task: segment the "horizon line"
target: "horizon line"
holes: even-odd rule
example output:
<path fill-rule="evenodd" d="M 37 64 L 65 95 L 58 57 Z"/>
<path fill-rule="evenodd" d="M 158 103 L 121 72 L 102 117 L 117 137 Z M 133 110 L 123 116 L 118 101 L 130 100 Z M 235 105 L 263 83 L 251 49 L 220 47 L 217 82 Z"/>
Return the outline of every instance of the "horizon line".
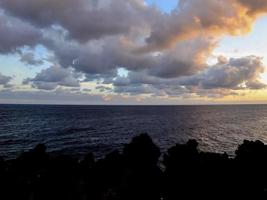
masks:
<path fill-rule="evenodd" d="M 27 105 L 52 106 L 163 106 L 186 106 L 236 106 L 241 105 L 239 106 L 252 105 L 267 105 L 267 103 L 219 103 L 195 104 L 73 104 L 49 103 L 0 103 L 0 107 L 2 105 Z"/>

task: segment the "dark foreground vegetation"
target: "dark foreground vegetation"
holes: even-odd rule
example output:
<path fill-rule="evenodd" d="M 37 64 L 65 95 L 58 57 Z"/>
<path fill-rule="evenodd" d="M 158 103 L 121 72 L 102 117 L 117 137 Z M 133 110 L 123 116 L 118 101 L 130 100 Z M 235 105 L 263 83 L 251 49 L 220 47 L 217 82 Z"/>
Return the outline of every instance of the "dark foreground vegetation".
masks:
<path fill-rule="evenodd" d="M 148 135 L 143 134 L 134 138 L 131 143 L 125 145 L 122 153 L 115 151 L 107 155 L 103 159 L 95 160 L 93 154 L 89 154 L 80 161 L 74 158 L 63 156 L 54 157 L 46 153 L 46 149 L 44 145 L 39 145 L 29 152 L 23 153 L 18 159 L 6 161 L 0 159 L 0 199 L 37 200 L 138 200 L 158 200 L 163 199 L 170 200 L 198 198 L 215 199 L 225 199 L 245 197 L 249 199 L 263 199 L 267 198 L 267 147 L 262 142 L 258 141 L 254 142 L 246 141 L 237 148 L 235 157 L 231 158 L 226 154 L 206 153 L 198 150 L 198 143 L 192 139 L 185 144 L 179 144 L 169 149 L 159 163 L 160 151 Z"/>

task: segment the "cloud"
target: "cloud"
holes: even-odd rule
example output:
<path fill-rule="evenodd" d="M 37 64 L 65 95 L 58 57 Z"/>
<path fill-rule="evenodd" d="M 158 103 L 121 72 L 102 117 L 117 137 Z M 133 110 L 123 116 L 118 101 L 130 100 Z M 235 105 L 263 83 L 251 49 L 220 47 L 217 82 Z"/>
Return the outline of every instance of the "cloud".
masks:
<path fill-rule="evenodd" d="M 238 0 L 241 4 L 247 8 L 247 11 L 249 15 L 260 15 L 267 12 L 267 1 L 265 0 Z"/>
<path fill-rule="evenodd" d="M 155 76 L 163 78 L 175 78 L 187 75 L 191 75 L 197 73 L 202 70 L 206 67 L 206 62 L 212 51 L 216 47 L 217 43 L 214 41 L 201 37 L 193 40 L 181 42 L 177 44 L 175 48 L 164 52 L 155 58 L 154 59 L 158 62 L 154 65 L 149 68 L 149 74 Z"/>
<path fill-rule="evenodd" d="M 265 0 L 212 0 L 181 0 L 177 9 L 172 12 L 171 14 L 162 16 L 159 20 L 152 24 L 151 33 L 146 39 L 146 44 L 139 51 L 156 51 L 170 48 L 178 42 L 195 38 L 202 34 L 212 37 L 219 38 L 226 35 L 232 35 L 234 36 L 248 33 L 259 15 L 267 12 L 267 6 Z"/>
<path fill-rule="evenodd" d="M 0 73 L 0 85 L 2 85 L 6 88 L 10 87 L 11 85 L 10 84 L 11 79 L 12 81 L 12 77 L 8 76 L 6 76 Z"/>
<path fill-rule="evenodd" d="M 57 1 L 51 0 L 19 0 L 21 1 L 13 0 L 0 0 L 0 6 L 2 7 L 10 14 L 25 20 L 38 27 L 42 28 L 46 28 L 52 25 L 57 24 L 61 26 L 68 31 L 68 36 L 77 40 L 83 42 L 93 39 L 98 39 L 105 36 L 115 35 L 129 33 L 133 28 L 145 25 L 146 23 L 146 18 L 151 18 L 157 11 L 153 9 L 149 9 L 142 0 L 85 0 L 61 0 Z"/>
<path fill-rule="evenodd" d="M 140 54 L 133 52 L 136 46 L 125 38 L 110 38 L 84 44 L 80 44 L 66 41 L 62 42 L 56 41 L 53 45 L 54 52 L 58 61 L 61 66 L 68 67 L 70 66 L 81 72 L 85 73 L 89 79 L 114 78 L 117 76 L 117 69 L 122 67 L 130 71 L 140 71 L 145 70 L 148 74 L 164 78 L 172 78 L 194 74 L 206 67 L 206 61 L 210 54 L 217 44 L 218 42 L 201 37 L 190 41 L 181 42 L 175 46 L 177 47 L 164 52 Z"/>
<path fill-rule="evenodd" d="M 0 0 L 0 54 L 6 54 L 19 53 L 21 62 L 31 65 L 43 65 L 44 61 L 37 59 L 34 46 L 41 45 L 54 58 L 50 60 L 52 66 L 40 72 L 33 78 L 29 78 L 24 81 L 25 84 L 30 84 L 35 88 L 42 90 L 55 90 L 61 87 L 80 88 L 80 79 L 78 74 L 82 74 L 88 82 L 95 81 L 99 84 L 95 90 L 108 94 L 112 93 L 136 95 L 143 94 L 147 95 L 187 97 L 194 95 L 216 97 L 226 95 L 236 95 L 236 90 L 243 90 L 248 89 L 255 90 L 265 88 L 265 84 L 260 81 L 259 77 L 264 68 L 261 59 L 255 56 L 227 59 L 223 57 L 218 57 L 218 63 L 214 65 L 208 65 L 208 60 L 224 35 L 242 35 L 248 33 L 258 17 L 266 13 L 267 9 L 266 0 L 180 0 L 178 7 L 170 13 L 164 13 L 154 6 L 147 5 L 144 0 L 39 0 Z M 118 73 L 119 67 L 127 71 L 128 76 L 121 77 Z M 21 50 L 25 47 L 30 50 L 26 53 Z"/>
<path fill-rule="evenodd" d="M 132 86 L 128 86 L 116 87 L 114 91 L 117 93 L 120 93 L 133 95 L 148 94 L 152 94 L 156 92 L 156 90 L 152 87 L 154 86 L 146 85 L 130 85 Z"/>
<path fill-rule="evenodd" d="M 20 55 L 20 61 L 28 65 L 31 65 L 36 66 L 44 64 L 43 60 L 39 59 L 36 58 L 33 52 L 28 52 L 24 53 L 22 52 L 18 55 Z"/>
<path fill-rule="evenodd" d="M 199 74 L 186 79 L 180 83 L 186 86 L 198 86 L 204 89 L 214 89 L 218 88 L 231 89 L 244 89 L 248 88 L 253 89 L 262 89 L 266 87 L 266 85 L 260 82 L 259 77 L 264 72 L 265 68 L 262 62 L 262 58 L 253 56 L 247 56 L 249 57 L 237 58 L 231 58 L 226 62 L 225 58 L 223 63 L 221 56 L 218 62 L 215 66 L 211 66 L 206 70 Z"/>
<path fill-rule="evenodd" d="M 111 92 L 112 90 L 112 88 L 110 87 L 105 86 L 101 85 L 97 86 L 96 85 L 95 89 L 100 91 L 101 92 Z"/>
<path fill-rule="evenodd" d="M 116 105 L 127 104 L 142 104 L 140 105 L 146 104 L 150 105 L 150 104 L 161 104 L 163 101 L 167 104 L 174 104 L 178 100 L 162 99 L 160 103 L 159 103 L 159 99 L 155 98 L 156 97 L 146 99 L 136 98 L 132 96 L 112 95 L 104 96 L 78 92 L 72 92 L 68 90 L 56 89 L 58 90 L 48 91 L 43 90 L 41 91 L 12 91 L 8 90 L 0 91 L 0 103 L 27 103 L 33 104 L 31 103 L 37 104 L 35 103 L 42 104 L 83 104 L 92 105 L 97 104 L 95 105 L 112 104 Z"/>
<path fill-rule="evenodd" d="M 80 87 L 80 83 L 78 79 L 75 75 L 72 69 L 68 68 L 66 69 L 56 65 L 43 70 L 39 73 L 33 78 L 24 80 L 24 84 L 29 84 L 30 82 L 32 86 L 39 89 L 46 90 L 53 90 L 57 88 L 58 86 L 73 87 Z"/>
<path fill-rule="evenodd" d="M 25 22 L 19 19 L 4 15 L 0 9 L 0 53 L 4 54 L 16 51 L 18 48 L 26 46 L 30 46 L 30 47 L 34 46 L 40 41 L 42 37 L 41 33 L 37 29 Z"/>
<path fill-rule="evenodd" d="M 64 90 L 56 89 L 58 90 L 49 91 L 45 90 L 35 91 L 12 91 L 8 90 L 0 91 L 0 102 L 3 103 L 35 103 L 44 104 L 48 103 L 55 104 L 61 103 L 70 104 L 91 104 L 89 103 L 96 104 L 103 103 L 102 97 L 99 95 L 94 95 L 86 94 L 79 92 L 72 92 L 69 90 Z M 18 96 L 20 97 L 18 100 Z"/>
<path fill-rule="evenodd" d="M 152 94 L 160 96 L 187 96 L 190 94 L 195 94 L 199 96 L 216 97 L 220 97 L 230 95 L 236 95 L 238 94 L 237 90 L 247 90 L 251 89 L 255 90 L 264 89 L 267 85 L 260 81 L 260 75 L 264 72 L 265 68 L 260 57 L 252 56 L 228 59 L 219 55 L 217 64 L 211 66 L 197 74 L 189 76 L 177 77 L 179 78 L 166 79 L 149 75 L 143 72 L 130 72 L 127 77 L 119 77 L 114 80 L 113 84 L 115 87 L 115 92 L 129 94 Z"/>
<path fill-rule="evenodd" d="M 255 80 L 251 81 L 247 81 L 246 83 L 246 87 L 253 90 L 257 90 L 266 88 L 267 86 L 266 84 L 258 80 Z"/>

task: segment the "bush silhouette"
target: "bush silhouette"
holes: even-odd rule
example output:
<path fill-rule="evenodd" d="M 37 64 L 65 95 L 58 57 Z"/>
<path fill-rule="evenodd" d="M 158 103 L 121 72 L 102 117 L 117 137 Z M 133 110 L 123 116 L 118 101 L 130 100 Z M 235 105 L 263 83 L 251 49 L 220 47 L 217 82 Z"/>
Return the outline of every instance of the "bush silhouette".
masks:
<path fill-rule="evenodd" d="M 60 155 L 58 156 L 49 155 L 46 151 L 45 145 L 39 144 L 33 149 L 20 155 L 17 159 L 11 160 L 5 160 L 0 157 L 0 189 L 1 187 L 0 199 L 7 200 L 11 199 L 32 200 L 62 199 L 71 200 L 134 200 L 139 199 L 143 200 L 148 199 L 157 200 L 164 199 L 168 200 L 198 198 L 226 198 L 224 199 L 235 198 L 266 199 L 267 195 L 267 146 L 263 143 L 259 141 L 245 141 L 237 148 L 235 157 L 231 157 L 226 154 L 203 152 L 198 149 L 198 143 L 194 140 L 190 140 L 185 144 L 177 144 L 169 149 L 163 156 L 162 163 L 160 160 L 160 150 L 153 142 L 149 135 L 145 134 L 141 135 L 134 137 L 130 143 L 125 145 L 122 152 L 114 151 L 108 154 L 103 158 L 99 159 L 95 159 L 94 155 L 90 152 L 81 160 L 67 156 Z"/>

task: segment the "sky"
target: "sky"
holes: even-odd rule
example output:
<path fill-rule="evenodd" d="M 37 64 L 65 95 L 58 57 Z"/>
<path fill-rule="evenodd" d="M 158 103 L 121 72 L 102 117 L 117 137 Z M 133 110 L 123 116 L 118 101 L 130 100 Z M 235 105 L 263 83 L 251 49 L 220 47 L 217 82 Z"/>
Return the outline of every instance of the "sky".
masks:
<path fill-rule="evenodd" d="M 150 105 L 209 104 L 242 104 L 267 103 L 267 0 L 134 0 L 19 0 L 0 0 L 0 103 L 37 104 L 61 104 Z"/>

